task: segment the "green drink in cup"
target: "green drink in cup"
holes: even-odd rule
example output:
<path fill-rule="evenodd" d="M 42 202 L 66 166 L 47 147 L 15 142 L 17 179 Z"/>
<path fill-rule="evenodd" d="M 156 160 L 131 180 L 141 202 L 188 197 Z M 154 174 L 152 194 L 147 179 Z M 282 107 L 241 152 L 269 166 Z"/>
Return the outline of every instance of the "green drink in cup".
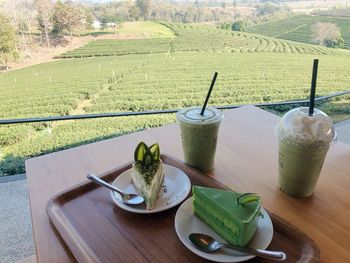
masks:
<path fill-rule="evenodd" d="M 332 121 L 326 114 L 319 110 L 315 109 L 311 117 L 308 113 L 309 109 L 305 107 L 300 107 L 287 112 L 281 119 L 277 126 L 277 130 L 279 141 L 279 186 L 281 190 L 289 195 L 297 197 L 306 197 L 312 195 L 313 193 L 323 165 L 329 147 L 335 137 L 335 133 Z"/>
<path fill-rule="evenodd" d="M 205 110 L 203 116 L 201 113 L 202 107 L 193 107 L 191 108 L 187 108 L 179 111 L 176 115 L 177 120 L 180 126 L 184 158 L 186 163 L 203 171 L 209 171 L 213 169 L 216 149 L 219 127 L 223 117 L 223 113 L 219 110 L 213 107 L 207 107 Z"/>

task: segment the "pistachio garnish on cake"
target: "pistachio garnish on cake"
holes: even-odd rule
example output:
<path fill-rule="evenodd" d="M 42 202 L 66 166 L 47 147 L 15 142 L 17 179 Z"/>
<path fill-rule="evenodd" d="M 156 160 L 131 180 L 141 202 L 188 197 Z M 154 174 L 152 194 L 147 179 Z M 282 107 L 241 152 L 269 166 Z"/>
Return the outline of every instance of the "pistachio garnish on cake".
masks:
<path fill-rule="evenodd" d="M 143 142 L 140 142 L 135 150 L 134 157 L 135 162 L 133 163 L 131 173 L 131 177 L 132 181 L 136 188 L 138 192 L 144 199 L 148 210 L 151 210 L 154 206 L 157 199 L 164 179 L 163 164 L 160 158 L 160 151 L 159 144 L 154 144 L 149 147 Z"/>
<path fill-rule="evenodd" d="M 242 194 L 237 192 L 217 189 L 197 186 L 193 186 L 193 206 L 194 214 L 198 217 L 219 235 L 224 239 L 233 245 L 244 246 L 252 239 L 257 228 L 259 218 L 262 216 L 261 210 L 261 202 L 260 197 L 255 194 L 249 193 Z"/>

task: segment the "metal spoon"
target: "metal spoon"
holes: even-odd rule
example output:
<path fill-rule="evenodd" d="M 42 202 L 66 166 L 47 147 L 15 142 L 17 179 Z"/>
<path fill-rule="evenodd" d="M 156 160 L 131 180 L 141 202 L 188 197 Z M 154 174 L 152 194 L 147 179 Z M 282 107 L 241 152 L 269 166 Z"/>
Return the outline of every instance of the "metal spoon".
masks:
<path fill-rule="evenodd" d="M 229 244 L 221 243 L 217 241 L 212 237 L 204 234 L 196 233 L 191 233 L 189 236 L 190 241 L 199 249 L 207 253 L 212 253 L 223 247 L 224 247 L 236 250 L 240 252 L 246 253 L 257 256 L 275 260 L 282 261 L 286 259 L 286 255 L 284 252 L 270 251 L 266 250 L 256 249 L 245 247 L 236 246 Z"/>
<path fill-rule="evenodd" d="M 123 203 L 130 205 L 136 205 L 140 204 L 144 202 L 144 198 L 136 194 L 128 194 L 118 189 L 112 185 L 104 181 L 95 175 L 91 173 L 90 172 L 87 176 L 87 178 L 93 181 L 98 184 L 118 193 L 121 196 Z"/>

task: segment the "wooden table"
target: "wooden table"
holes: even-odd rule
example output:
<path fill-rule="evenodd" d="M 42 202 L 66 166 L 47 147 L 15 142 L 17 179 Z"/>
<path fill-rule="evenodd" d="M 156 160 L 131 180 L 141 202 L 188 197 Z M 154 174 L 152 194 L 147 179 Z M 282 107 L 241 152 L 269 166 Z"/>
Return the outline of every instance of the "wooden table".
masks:
<path fill-rule="evenodd" d="M 273 131 L 279 117 L 254 107 L 249 106 L 225 112 L 225 118 L 220 129 L 215 167 L 214 171 L 208 175 L 240 192 L 257 192 L 262 198 L 264 206 L 290 223 L 301 229 L 317 242 L 321 250 L 321 262 L 349 262 L 350 254 L 350 146 L 338 142 L 331 147 L 325 162 L 324 167 L 315 192 L 311 198 L 293 198 L 286 195 L 277 189 L 278 157 L 278 143 Z M 159 142 L 163 152 L 183 160 L 180 133 L 177 123 L 107 140 L 31 159 L 26 162 L 26 169 L 37 256 L 38 262 L 62 263 L 67 262 L 74 262 L 74 258 L 53 230 L 45 210 L 48 200 L 54 195 L 85 180 L 86 174 L 91 171 L 99 174 L 132 160 L 133 156 L 133 151 L 140 140 L 150 143 Z"/>

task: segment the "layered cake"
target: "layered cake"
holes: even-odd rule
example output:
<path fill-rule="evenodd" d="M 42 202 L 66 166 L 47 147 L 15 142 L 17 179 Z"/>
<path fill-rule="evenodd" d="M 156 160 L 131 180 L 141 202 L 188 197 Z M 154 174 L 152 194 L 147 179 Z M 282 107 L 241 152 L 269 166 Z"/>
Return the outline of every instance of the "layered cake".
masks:
<path fill-rule="evenodd" d="M 132 181 L 136 188 L 138 192 L 144 199 L 148 210 L 152 209 L 158 197 L 160 189 L 162 185 L 164 177 L 163 169 L 163 165 L 160 156 L 160 149 L 158 144 L 154 144 L 149 147 L 143 142 L 140 142 L 136 148 L 134 155 L 135 162 L 133 163 L 131 173 L 131 177 Z"/>
<path fill-rule="evenodd" d="M 241 194 L 236 192 L 203 187 L 197 186 L 193 186 L 193 204 L 194 214 L 198 217 L 225 240 L 233 245 L 244 246 L 251 240 L 256 230 L 259 219 L 261 215 L 261 202 L 259 197 L 254 194 Z"/>

